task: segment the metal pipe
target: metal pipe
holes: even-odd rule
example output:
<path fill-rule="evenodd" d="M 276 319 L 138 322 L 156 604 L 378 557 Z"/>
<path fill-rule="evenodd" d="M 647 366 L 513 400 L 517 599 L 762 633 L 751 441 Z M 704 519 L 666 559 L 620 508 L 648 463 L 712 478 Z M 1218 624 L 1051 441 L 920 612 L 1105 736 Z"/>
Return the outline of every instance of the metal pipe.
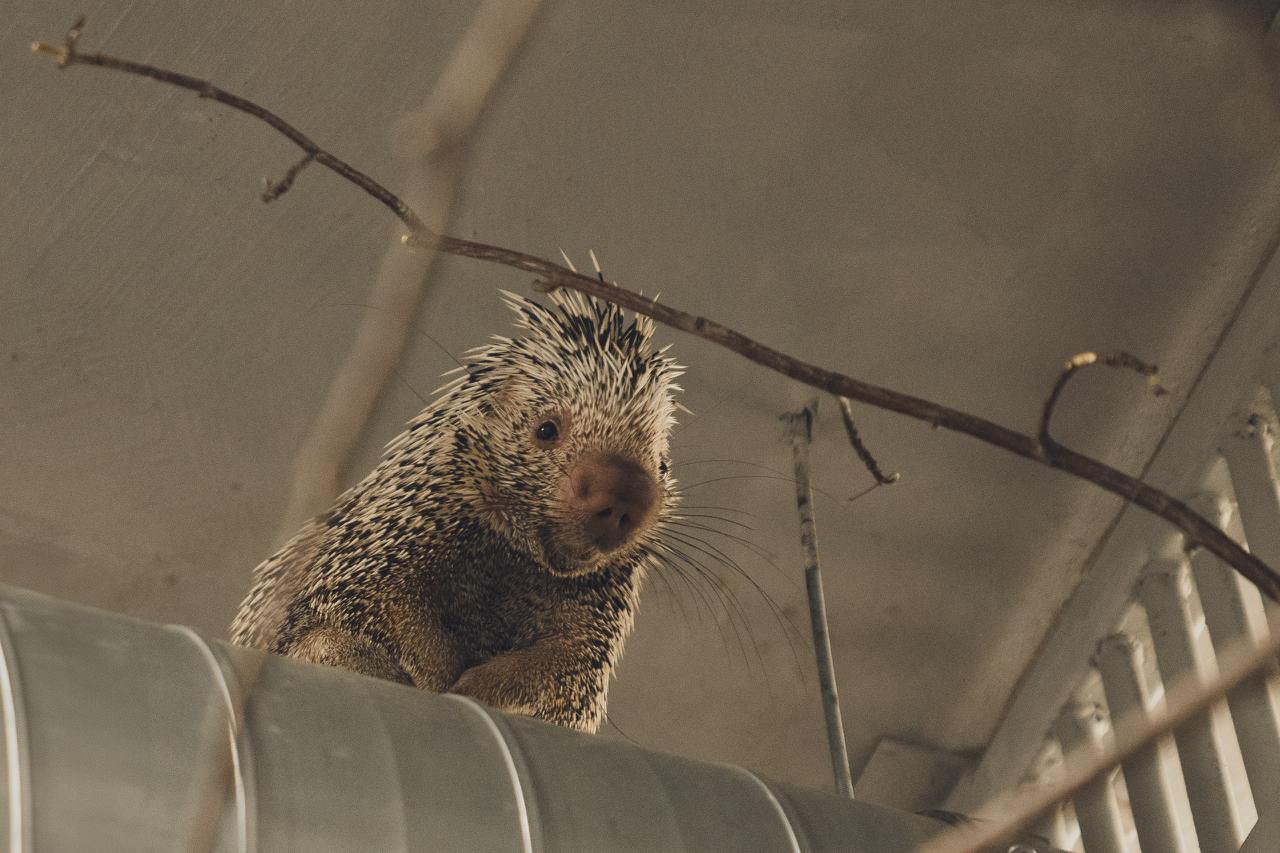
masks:
<path fill-rule="evenodd" d="M 785 851 L 801 853 L 908 853 L 942 827 L 934 820 L 766 780 L 737 767 L 699 762 L 496 712 L 466 698 L 439 695 L 207 640 L 188 629 L 156 626 L 0 586 L 0 767 L 4 776 L 0 847 L 14 853 L 81 853 L 88 850 L 157 853 L 184 850 L 194 822 L 207 813 L 213 819 L 210 853 L 340 853 L 423 850 L 528 853 L 607 853 L 611 851 Z"/>
<path fill-rule="evenodd" d="M 1139 752 L 1121 765 L 1141 849 L 1163 853 L 1195 853 L 1198 845 L 1175 745 L 1171 738 L 1166 738 Z M 1145 675 L 1142 645 L 1130 635 L 1120 633 L 1108 636 L 1099 643 L 1094 662 L 1100 673 L 1116 736 L 1122 738 L 1132 734 L 1125 726 L 1137 728 L 1140 719 L 1135 713 L 1146 714 L 1152 706 L 1152 695 Z"/>
<path fill-rule="evenodd" d="M 784 415 L 793 449 L 797 507 L 800 519 L 801 543 L 805 559 L 805 579 L 811 619 L 811 625 L 831 762 L 837 791 L 844 796 L 853 798 L 853 787 L 839 702 L 827 621 L 822 581 L 818 561 L 816 525 L 813 509 L 813 498 L 809 473 L 809 448 L 812 436 L 812 422 L 817 410 L 817 399 L 800 411 Z"/>

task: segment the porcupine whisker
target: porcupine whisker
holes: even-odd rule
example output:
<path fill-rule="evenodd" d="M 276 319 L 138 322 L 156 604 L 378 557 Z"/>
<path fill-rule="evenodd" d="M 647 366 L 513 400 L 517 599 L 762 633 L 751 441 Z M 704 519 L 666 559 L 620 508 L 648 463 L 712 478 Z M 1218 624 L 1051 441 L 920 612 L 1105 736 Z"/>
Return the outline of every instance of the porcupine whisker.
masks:
<path fill-rule="evenodd" d="M 759 663 L 763 668 L 763 659 L 745 611 L 737 597 L 709 567 L 699 559 L 689 554 L 670 542 L 664 541 L 663 545 L 677 558 L 697 574 L 707 584 L 709 589 L 721 603 L 726 615 L 726 619 L 738 637 L 740 650 L 746 663 L 750 665 L 741 638 L 742 631 L 746 632 Z"/>
<path fill-rule="evenodd" d="M 701 459 L 683 460 L 671 464 L 671 470 L 695 465 L 716 464 L 729 464 L 745 466 L 763 471 L 793 483 L 794 479 L 786 472 L 761 463 L 731 458 L 699 458 Z M 833 496 L 820 489 L 815 489 L 815 492 L 835 499 Z"/>
<path fill-rule="evenodd" d="M 767 593 L 759 583 L 734 559 L 722 550 L 693 533 L 684 530 L 679 532 L 668 531 L 674 538 L 691 548 L 695 549 L 728 567 L 748 582 L 764 602 L 790 644 L 794 655 L 798 655 L 795 648 L 795 642 L 802 641 L 802 633 L 773 597 Z M 775 562 L 763 556 L 785 581 L 791 582 L 789 577 Z"/>
<path fill-rule="evenodd" d="M 702 518 L 706 516 L 688 515 L 680 515 L 667 522 L 672 526 L 695 530 L 717 535 L 739 544 L 748 550 L 754 555 L 768 562 L 772 567 L 790 580 L 790 576 L 786 575 L 776 563 L 776 556 L 747 537 L 729 532 L 705 523 L 688 520 L 694 518 Z"/>
<path fill-rule="evenodd" d="M 753 479 L 775 480 L 795 484 L 795 478 L 783 476 L 742 474 L 744 475 L 727 475 L 684 486 L 678 493 L 684 495 L 693 489 L 720 482 Z M 843 502 L 843 500 L 832 494 L 811 484 L 813 492 L 835 501 Z"/>
<path fill-rule="evenodd" d="M 398 368 L 392 367 L 392 373 L 403 386 L 419 400 L 424 406 L 429 404 L 430 400 L 422 395 L 402 374 Z"/>
<path fill-rule="evenodd" d="M 719 548 L 689 533 L 668 530 L 667 534 L 683 544 L 695 549 L 709 558 L 713 559 L 731 569 L 749 583 L 775 613 L 781 613 L 780 608 L 775 601 L 763 588 L 735 559 Z"/>
<path fill-rule="evenodd" d="M 719 620 L 707 596 L 707 580 L 696 572 L 692 575 L 680 566 L 677 562 L 673 562 L 674 556 L 669 545 L 663 542 L 656 540 L 649 543 L 647 550 L 653 558 L 657 569 L 667 569 L 673 572 L 676 576 L 696 598 L 695 606 L 700 603 L 714 623 L 719 624 Z"/>
<path fill-rule="evenodd" d="M 683 484 L 679 491 L 680 494 L 687 494 L 690 490 L 717 483 L 730 481 L 758 479 L 763 480 L 775 480 L 794 484 L 794 479 L 788 477 L 763 474 L 740 474 L 738 475 L 725 475 L 689 484 Z"/>
<path fill-rule="evenodd" d="M 751 622 L 736 593 L 725 584 L 722 579 L 702 563 L 684 552 L 676 550 L 682 558 L 689 561 L 699 575 L 712 584 L 718 598 L 732 602 L 736 618 L 751 639 L 757 658 L 765 675 L 771 674 L 763 664 L 755 634 L 751 626 Z M 778 625 L 791 658 L 793 672 L 802 683 L 807 682 L 808 676 L 800 651 L 806 641 L 790 618 L 780 610 L 770 597 L 762 591 L 758 591 L 765 601 L 772 617 Z M 773 696 L 772 683 L 766 677 L 765 684 L 772 702 Z M 749 665 L 739 637 L 740 654 Z M 667 542 L 667 547 L 676 547 Z"/>
<path fill-rule="evenodd" d="M 714 464 L 736 464 L 750 467 L 765 471 L 780 476 L 786 476 L 785 472 L 775 469 L 763 464 L 750 461 L 730 458 L 702 458 L 690 460 L 681 460 L 671 466 L 672 470 L 695 465 Z"/>
<path fill-rule="evenodd" d="M 675 556 L 659 556 L 663 571 L 672 571 L 692 594 L 697 625 L 704 624 L 703 613 L 709 617 L 709 621 L 716 627 L 724 654 L 724 660 L 731 663 L 733 658 L 731 649 L 736 646 L 742 661 L 746 661 L 746 646 L 742 642 L 741 633 L 734 624 L 732 629 L 733 637 L 732 641 L 724 623 L 728 620 L 719 619 L 702 584 L 695 583 L 695 578 L 677 564 Z M 676 597 L 676 604 L 681 612 L 681 619 L 686 626 L 694 624 L 687 615 L 684 605 L 684 597 Z"/>
<path fill-rule="evenodd" d="M 673 572 L 685 589 L 692 596 L 693 620 L 689 619 L 689 612 L 686 608 L 685 597 L 678 589 L 673 597 L 685 625 L 697 624 L 702 625 L 709 621 L 716 627 L 724 642 L 727 643 L 727 639 L 706 593 L 685 570 L 674 564 L 666 557 L 658 557 L 662 564 L 662 568 Z"/>
<path fill-rule="evenodd" d="M 774 599 L 747 573 L 730 557 L 704 541 L 695 539 L 685 534 L 676 534 L 668 532 L 670 536 L 685 546 L 694 549 L 733 570 L 747 581 L 764 602 L 790 644 L 801 634 Z"/>
<path fill-rule="evenodd" d="M 726 601 L 726 593 L 720 589 L 695 565 L 682 552 L 664 545 L 669 550 L 661 558 L 664 566 L 674 572 L 685 581 L 697 601 L 701 602 L 721 638 L 722 646 L 726 654 L 726 660 L 733 660 L 730 653 L 731 645 L 726 629 L 726 622 L 732 631 L 739 655 L 744 663 L 749 667 L 750 663 L 742 637 L 742 629 L 750 633 L 749 627 L 743 621 L 743 629 L 739 628 L 740 617 L 731 609 Z M 711 599 L 717 601 L 725 615 L 724 621 L 719 618 L 711 604 Z M 684 561 L 691 575 L 678 564 Z"/>
<path fill-rule="evenodd" d="M 728 650 L 729 642 L 722 623 L 716 615 L 706 590 L 694 580 L 702 580 L 705 585 L 705 579 L 692 576 L 674 562 L 671 555 L 651 551 L 655 573 L 667 581 L 666 572 L 671 571 L 692 594 L 694 598 L 694 610 L 697 623 L 702 625 L 702 615 L 704 611 L 719 633 L 725 649 Z M 668 584 L 684 625 L 691 624 L 684 602 L 684 598 Z"/>
<path fill-rule="evenodd" d="M 695 582 L 695 578 L 687 573 L 677 564 L 670 562 L 670 554 L 664 543 L 656 542 L 650 544 L 650 552 L 656 563 L 674 572 L 676 576 L 698 600 L 695 604 L 701 603 L 706 610 L 707 614 L 714 622 L 718 621 L 710 602 L 705 596 L 705 590 Z M 686 617 L 682 605 L 682 617 Z M 658 547 L 664 550 L 653 550 Z"/>
<path fill-rule="evenodd" d="M 613 720 L 612 715 L 607 712 L 606 711 L 604 719 L 620 736 L 634 745 L 639 747 L 643 746 L 639 742 L 630 736 Z"/>
<path fill-rule="evenodd" d="M 712 550 L 722 555 L 726 562 L 733 560 L 729 567 L 750 580 L 750 576 L 735 559 L 731 558 L 700 534 L 714 534 L 719 535 L 747 549 L 752 555 L 768 564 L 788 587 L 798 590 L 798 582 L 778 565 L 771 555 L 749 540 L 732 534 L 699 524 L 675 521 L 667 522 L 668 527 Z"/>
<path fill-rule="evenodd" d="M 654 570 L 650 573 L 661 581 L 667 593 L 680 606 L 682 618 L 687 621 L 688 616 L 682 601 L 667 575 L 661 571 L 658 562 L 660 558 L 646 545 L 643 552 L 647 558 L 648 567 Z"/>
<path fill-rule="evenodd" d="M 714 526 L 708 523 L 692 520 L 702 516 L 679 515 L 666 520 L 667 527 L 681 530 L 704 541 L 701 534 L 714 535 L 743 548 L 753 556 L 764 561 L 788 583 L 793 583 L 794 579 L 777 565 L 777 556 L 747 537 Z M 711 519 L 719 522 L 723 519 Z M 747 532 L 752 532 L 749 527 Z"/>
<path fill-rule="evenodd" d="M 701 544 L 712 552 L 732 570 L 750 580 L 750 576 L 741 564 L 722 549 L 715 546 L 706 539 L 701 538 L 698 534 L 692 532 L 699 529 L 699 525 L 688 523 L 682 524 L 678 523 L 668 524 L 668 528 L 674 528 L 682 535 Z M 719 530 L 708 528 L 713 533 L 720 533 L 726 537 L 731 537 L 731 534 L 723 533 Z M 782 570 L 775 564 L 774 569 Z"/>
<path fill-rule="evenodd" d="M 719 549 L 693 531 L 697 531 L 719 535 L 744 547 L 756 557 L 766 562 L 789 587 L 796 587 L 798 583 L 793 576 L 779 566 L 774 556 L 747 538 L 739 536 L 704 525 L 676 520 L 667 522 L 668 527 L 679 529 L 685 535 L 723 554 Z M 788 617 L 787 624 L 799 636 L 800 632 Z M 737 572 L 757 586 L 744 569 Z M 742 568 L 736 561 L 732 567 Z"/>
<path fill-rule="evenodd" d="M 682 511 L 688 507 L 682 506 L 674 508 L 677 510 L 674 516 L 681 519 L 703 519 L 720 522 L 732 525 L 740 529 L 751 532 L 755 532 L 755 527 L 744 522 L 734 519 L 712 514 L 702 513 L 690 513 Z"/>
<path fill-rule="evenodd" d="M 682 510 L 690 509 L 705 510 L 714 510 L 733 513 L 750 518 L 757 521 L 760 520 L 758 516 L 750 512 L 736 508 L 717 505 L 703 504 L 689 504 L 681 502 L 678 507 Z"/>

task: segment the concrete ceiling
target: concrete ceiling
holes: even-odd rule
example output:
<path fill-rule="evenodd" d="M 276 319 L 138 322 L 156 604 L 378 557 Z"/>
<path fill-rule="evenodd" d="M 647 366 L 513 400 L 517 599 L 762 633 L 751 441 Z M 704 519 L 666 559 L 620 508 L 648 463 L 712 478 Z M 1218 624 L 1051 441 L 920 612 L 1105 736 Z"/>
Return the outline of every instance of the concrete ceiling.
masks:
<path fill-rule="evenodd" d="M 1263 45 L 1263 11 L 1247 4 L 835 2 L 593 3 L 549 0 L 478 133 L 453 232 L 550 256 L 596 249 L 611 276 L 818 363 L 1030 431 L 1061 359 L 1082 349 L 1125 348 L 1159 363 L 1172 396 L 1153 401 L 1128 376 L 1084 374 L 1062 405 L 1058 437 L 1133 473 L 1142 470 L 1224 328 L 1280 220 L 1276 99 Z M 9 583 L 222 636 L 256 563 L 270 551 L 288 490 L 291 462 L 360 318 L 369 283 L 398 227 L 382 208 L 330 175 L 311 171 L 276 205 L 255 200 L 261 175 L 282 173 L 295 152 L 260 124 L 176 90 L 87 68 L 58 73 L 26 43 L 57 38 L 81 11 L 89 16 L 84 45 L 206 76 L 289 117 L 323 144 L 395 187 L 406 169 L 391 153 L 391 127 L 423 99 L 476 6 L 375 0 L 323 14 L 296 0 L 175 4 L 149 0 L 15 0 L 0 25 L 0 435 L 0 577 Z M 1120 507 L 1102 492 L 966 439 L 863 408 L 859 425 L 872 449 L 903 481 L 849 503 L 869 482 L 825 402 L 815 442 L 820 540 L 845 719 L 855 771 L 884 734 L 956 752 L 980 752 L 1016 682 Z M 776 777 L 825 788 L 831 780 L 807 635 L 781 627 L 752 585 L 725 571 L 749 623 L 735 629 L 692 596 L 651 584 L 610 702 L 615 724 L 639 744 L 748 765 Z M 752 513 L 751 541 L 770 556 L 722 543 L 798 627 L 807 624 L 788 449 L 777 416 L 809 399 L 809 391 L 691 338 L 663 332 L 688 367 L 685 421 L 674 439 L 678 475 L 700 502 Z M 496 289 L 527 289 L 525 275 L 451 259 L 436 266 L 413 346 L 381 403 L 349 479 L 364 473 L 458 352 L 509 326 Z"/>

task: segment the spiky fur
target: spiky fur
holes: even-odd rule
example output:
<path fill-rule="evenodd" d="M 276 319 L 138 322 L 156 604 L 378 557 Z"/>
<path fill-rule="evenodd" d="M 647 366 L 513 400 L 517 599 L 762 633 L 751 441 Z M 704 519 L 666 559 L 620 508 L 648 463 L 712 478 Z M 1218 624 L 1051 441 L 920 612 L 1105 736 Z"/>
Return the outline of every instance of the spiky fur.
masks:
<path fill-rule="evenodd" d="M 383 460 L 365 479 L 340 497 L 329 515 L 310 521 L 285 547 L 261 564 L 231 629 L 233 641 L 416 685 L 426 690 L 467 693 L 506 710 L 530 715 L 595 732 L 603 717 L 609 679 L 632 625 L 638 592 L 655 537 L 675 507 L 674 486 L 667 459 L 679 365 L 649 346 L 653 323 L 642 316 L 629 323 L 617 307 L 561 290 L 551 295 L 551 308 L 508 292 L 506 300 L 524 334 L 469 351 L 461 371 L 388 447 Z M 636 461 L 656 479 L 660 495 L 655 524 L 620 550 L 580 562 L 564 555 L 577 553 L 558 524 L 557 487 L 567 468 L 583 452 L 612 452 Z M 549 412 L 561 412 L 572 424 L 563 446 L 545 451 L 530 439 L 537 420 Z"/>

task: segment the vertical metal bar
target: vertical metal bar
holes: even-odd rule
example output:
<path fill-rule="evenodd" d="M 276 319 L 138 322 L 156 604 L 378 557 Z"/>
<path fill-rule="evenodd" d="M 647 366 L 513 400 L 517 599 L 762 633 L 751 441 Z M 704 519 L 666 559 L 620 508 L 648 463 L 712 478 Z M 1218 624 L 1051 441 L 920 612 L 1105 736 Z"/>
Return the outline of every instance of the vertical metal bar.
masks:
<path fill-rule="evenodd" d="M 1078 791 L 1073 798 L 1084 847 L 1088 853 L 1128 853 L 1130 846 L 1127 841 L 1123 816 L 1115 795 L 1113 774 L 1104 774 Z M 1081 751 L 1096 752 L 1103 748 L 1105 725 L 1098 705 L 1073 702 L 1064 707 L 1054 725 L 1054 731 L 1068 759 Z"/>
<path fill-rule="evenodd" d="M 4 612 L 0 609 L 0 723 L 2 727 L 0 755 L 5 760 L 0 772 L 5 776 L 5 801 L 0 807 L 4 816 L 0 823 L 6 829 L 2 840 L 7 841 L 9 853 L 30 853 L 34 848 L 35 835 L 32 820 L 32 803 L 29 735 L 26 724 L 26 706 L 15 649 Z"/>
<path fill-rule="evenodd" d="M 1280 678 L 1273 672 L 1259 674 L 1244 681 L 1227 695 L 1246 771 L 1255 802 L 1261 812 L 1265 801 L 1280 798 Z M 1191 563 L 1209 631 L 1215 648 L 1221 650 L 1249 641 L 1258 642 L 1268 635 L 1264 606 L 1259 592 L 1213 555 L 1203 550 L 1193 555 Z M 1203 494 L 1189 499 L 1189 504 L 1199 513 L 1225 529 L 1231 517 L 1230 502 L 1219 496 Z"/>
<path fill-rule="evenodd" d="M 1280 849 L 1280 801 L 1273 800 L 1260 807 L 1260 817 L 1238 853 L 1274 853 Z"/>
<path fill-rule="evenodd" d="M 1252 415 L 1239 431 L 1225 437 L 1220 444 L 1220 450 L 1227 463 L 1249 551 L 1272 566 L 1280 565 L 1280 485 L 1270 459 L 1269 446 L 1271 439 L 1267 422 L 1260 415 Z"/>
<path fill-rule="evenodd" d="M 1229 774 L 1229 750 L 1238 749 L 1227 706 L 1224 702 L 1174 732 L 1202 853 L 1237 853 L 1245 835 L 1240 806 L 1236 801 Z M 1162 680 L 1169 685 L 1185 678 L 1208 679 L 1216 673 L 1216 661 L 1203 629 L 1203 614 L 1193 605 L 1190 575 L 1184 559 L 1159 559 L 1149 566 L 1140 588 L 1140 598 L 1147 614 Z"/>
<path fill-rule="evenodd" d="M 1261 368 L 1261 383 L 1270 397 L 1272 412 L 1280 417 L 1280 340 L 1276 340 L 1266 351 L 1266 358 Z M 1276 34 L 1274 25 L 1271 33 Z M 1275 463 L 1280 465 L 1280 459 Z"/>
<path fill-rule="evenodd" d="M 1165 738 L 1137 753 L 1122 764 L 1122 768 L 1140 844 L 1142 850 L 1163 853 L 1194 853 L 1198 846 L 1185 787 L 1173 738 Z M 1140 719 L 1135 714 L 1147 714 L 1153 706 L 1153 698 L 1144 669 L 1144 654 L 1142 645 L 1130 635 L 1119 633 L 1105 638 L 1099 643 L 1094 662 L 1100 672 L 1116 735 L 1119 739 L 1131 735 L 1129 728 L 1140 728 Z"/>
<path fill-rule="evenodd" d="M 1029 828 L 1031 833 L 1047 840 L 1052 847 L 1067 848 L 1074 846 L 1074 832 L 1068 829 L 1064 805 L 1059 803 L 1045 813 L 1033 824 Z"/>
<path fill-rule="evenodd" d="M 784 415 L 793 449 L 797 505 L 800 519 L 801 543 L 805 558 L 805 575 L 817 667 L 831 760 L 837 790 L 842 795 L 853 798 L 853 787 L 837 690 L 822 583 L 818 561 L 816 527 L 809 473 L 809 447 L 812 435 L 812 423 L 818 404 L 815 400 L 799 412 Z"/>

